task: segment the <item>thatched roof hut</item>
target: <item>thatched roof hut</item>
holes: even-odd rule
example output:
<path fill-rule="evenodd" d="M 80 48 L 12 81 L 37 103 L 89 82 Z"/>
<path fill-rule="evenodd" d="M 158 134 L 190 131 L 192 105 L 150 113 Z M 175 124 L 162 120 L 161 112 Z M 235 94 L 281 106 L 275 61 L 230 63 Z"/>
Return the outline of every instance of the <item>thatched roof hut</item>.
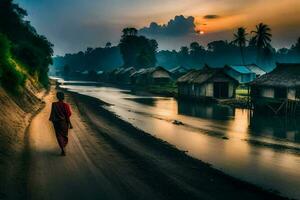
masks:
<path fill-rule="evenodd" d="M 222 70 L 217 68 L 204 68 L 206 69 L 197 70 L 193 70 L 184 75 L 177 80 L 177 83 L 189 83 L 200 84 L 204 83 L 211 78 L 216 74 L 218 73 L 222 73 Z"/>
<path fill-rule="evenodd" d="M 164 84 L 170 82 L 171 78 L 171 75 L 169 71 L 164 68 L 160 66 L 156 67 L 148 68 L 141 69 L 131 74 L 131 83 L 134 84 Z"/>
<path fill-rule="evenodd" d="M 299 105 L 300 97 L 300 63 L 286 64 L 278 63 L 276 68 L 272 71 L 258 78 L 250 84 L 251 86 L 251 96 L 252 100 L 255 110 L 260 111 L 264 111 L 271 110 L 273 114 L 285 113 L 286 114 L 291 113 L 296 114 L 300 114 L 300 109 Z"/>
<path fill-rule="evenodd" d="M 252 86 L 277 87 L 290 88 L 296 88 L 300 87 L 300 63 L 288 63 L 290 64 L 277 63 L 277 67 L 272 71 L 258 78 L 251 83 Z"/>
<path fill-rule="evenodd" d="M 131 67 L 126 68 L 122 67 L 123 68 L 118 68 L 114 70 L 110 73 L 110 78 L 113 82 L 117 82 L 127 84 L 131 83 L 130 82 L 130 78 L 131 74 L 132 74 L 136 71 L 135 68 Z"/>
<path fill-rule="evenodd" d="M 238 84 L 238 82 L 225 73 L 224 73 L 223 69 L 217 68 L 212 68 L 207 66 L 200 70 L 194 70 L 189 72 L 181 77 L 177 80 L 178 88 L 178 93 L 180 97 L 197 98 L 205 97 L 220 98 L 233 98 L 235 95 L 235 89 Z"/>

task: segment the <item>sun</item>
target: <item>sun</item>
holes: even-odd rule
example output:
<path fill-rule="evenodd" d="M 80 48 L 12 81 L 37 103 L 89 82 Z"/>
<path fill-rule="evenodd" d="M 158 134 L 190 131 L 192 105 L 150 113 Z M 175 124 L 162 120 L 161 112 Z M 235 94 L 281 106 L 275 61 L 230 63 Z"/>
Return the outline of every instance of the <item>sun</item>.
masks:
<path fill-rule="evenodd" d="M 203 31 L 198 32 L 201 34 L 199 35 L 204 35 L 206 33 Z"/>

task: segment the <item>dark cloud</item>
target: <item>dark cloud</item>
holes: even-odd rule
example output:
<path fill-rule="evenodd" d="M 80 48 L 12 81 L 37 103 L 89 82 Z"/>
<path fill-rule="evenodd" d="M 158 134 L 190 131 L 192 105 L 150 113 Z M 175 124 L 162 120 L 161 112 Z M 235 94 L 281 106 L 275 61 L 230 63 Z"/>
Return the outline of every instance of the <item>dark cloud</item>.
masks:
<path fill-rule="evenodd" d="M 209 14 L 211 15 L 206 15 L 202 18 L 207 19 L 215 19 L 220 18 L 220 16 L 218 15 Z"/>
<path fill-rule="evenodd" d="M 152 22 L 149 27 L 145 27 L 139 30 L 140 35 L 160 36 L 173 36 L 175 37 L 179 36 L 183 36 L 191 34 L 196 34 L 195 27 L 195 18 L 191 16 L 187 17 L 180 15 L 181 16 L 176 16 L 175 18 L 170 20 L 167 24 L 161 25 L 157 24 L 156 22 Z"/>

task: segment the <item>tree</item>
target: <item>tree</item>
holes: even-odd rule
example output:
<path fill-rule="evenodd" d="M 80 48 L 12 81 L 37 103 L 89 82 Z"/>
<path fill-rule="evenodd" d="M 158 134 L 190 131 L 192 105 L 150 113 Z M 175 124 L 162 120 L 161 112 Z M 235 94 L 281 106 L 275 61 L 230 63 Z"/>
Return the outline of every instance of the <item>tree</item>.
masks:
<path fill-rule="evenodd" d="M 70 75 L 71 69 L 69 65 L 67 63 L 65 66 L 64 64 L 63 70 L 65 78 L 66 77 Z"/>
<path fill-rule="evenodd" d="M 239 27 L 236 33 L 234 33 L 234 40 L 231 42 L 236 45 L 240 48 L 240 51 L 243 64 L 244 66 L 245 64 L 244 49 L 246 45 L 247 40 L 246 37 L 248 34 L 246 33 L 246 29 L 244 27 L 240 27 L 240 29 Z"/>
<path fill-rule="evenodd" d="M 205 50 L 203 46 L 202 46 L 197 42 L 192 42 L 190 45 L 190 54 L 191 64 L 195 65 L 199 66 L 197 65 L 202 65 L 204 64 Z"/>
<path fill-rule="evenodd" d="M 44 36 L 40 35 L 36 32 L 35 28 L 31 26 L 29 21 L 24 20 L 24 17 L 28 15 L 25 10 L 21 8 L 11 0 L 0 0 L 0 32 L 6 36 L 11 43 L 11 47 L 10 51 L 12 58 L 21 63 L 23 68 L 28 71 L 29 74 L 34 76 L 39 82 L 46 86 L 48 83 L 48 65 L 52 64 L 53 46 Z"/>
<path fill-rule="evenodd" d="M 123 34 L 122 37 L 131 36 L 136 36 L 138 32 L 139 31 L 135 28 L 131 27 L 127 28 L 125 28 L 122 30 Z"/>
<path fill-rule="evenodd" d="M 11 43 L 4 34 L 0 34 L 0 82 L 3 87 L 11 91 L 12 92 L 17 92 L 19 88 L 19 86 L 23 86 L 25 82 L 25 78 L 26 78 L 24 73 L 18 70 L 14 62 L 12 62 L 12 59 L 10 51 L 11 49 Z"/>
<path fill-rule="evenodd" d="M 271 33 L 271 29 L 268 25 L 261 23 L 257 25 L 256 26 L 256 30 L 255 30 L 250 33 L 254 33 L 253 41 L 257 49 L 257 62 L 260 63 L 264 57 L 264 49 L 269 48 L 271 48 L 271 43 L 270 45 L 272 35 Z"/>
<path fill-rule="evenodd" d="M 189 63 L 189 48 L 185 46 L 184 46 L 182 47 L 181 47 L 179 52 L 178 53 L 178 61 L 179 65 L 183 67 L 187 67 Z"/>
<path fill-rule="evenodd" d="M 124 67 L 134 67 L 138 68 L 151 67 L 155 66 L 156 62 L 156 53 L 158 46 L 157 42 L 155 40 L 151 40 L 143 36 L 138 36 L 137 34 L 137 30 L 134 28 L 126 28 L 124 29 L 123 30 L 123 34 L 119 44 L 120 49 L 123 59 L 124 63 Z"/>

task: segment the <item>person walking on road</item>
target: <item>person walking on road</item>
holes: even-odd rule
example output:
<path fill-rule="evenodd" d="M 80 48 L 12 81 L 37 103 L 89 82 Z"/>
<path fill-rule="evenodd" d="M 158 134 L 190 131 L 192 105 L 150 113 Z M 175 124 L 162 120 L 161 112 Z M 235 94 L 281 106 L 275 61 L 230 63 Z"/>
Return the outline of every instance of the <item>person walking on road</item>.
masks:
<path fill-rule="evenodd" d="M 57 92 L 56 96 L 58 100 L 57 102 L 53 102 L 52 105 L 51 112 L 49 120 L 52 121 L 55 131 L 56 136 L 59 146 L 61 149 L 61 155 L 64 156 L 66 155 L 66 147 L 68 143 L 68 132 L 71 127 L 72 129 L 72 125 L 70 121 L 71 111 L 69 104 L 65 103 L 64 100 L 64 93 L 62 92 Z"/>

